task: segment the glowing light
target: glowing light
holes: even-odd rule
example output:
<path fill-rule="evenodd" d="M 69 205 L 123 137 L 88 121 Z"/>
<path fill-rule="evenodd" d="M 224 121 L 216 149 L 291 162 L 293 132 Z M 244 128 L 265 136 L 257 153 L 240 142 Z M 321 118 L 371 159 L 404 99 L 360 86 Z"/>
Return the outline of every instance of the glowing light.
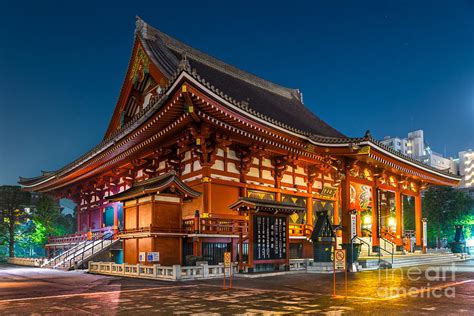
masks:
<path fill-rule="evenodd" d="M 370 215 L 366 215 L 365 217 L 364 215 L 363 222 L 366 225 L 370 225 L 372 222 L 372 216 Z"/>
<path fill-rule="evenodd" d="M 394 217 L 390 217 L 388 220 L 388 226 L 393 227 L 397 226 L 396 225 L 396 219 Z"/>

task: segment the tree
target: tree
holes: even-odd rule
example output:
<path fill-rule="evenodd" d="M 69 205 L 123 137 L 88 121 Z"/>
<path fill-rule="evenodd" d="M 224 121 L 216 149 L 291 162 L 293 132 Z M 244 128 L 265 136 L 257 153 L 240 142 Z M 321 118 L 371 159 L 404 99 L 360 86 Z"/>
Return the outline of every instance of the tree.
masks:
<path fill-rule="evenodd" d="M 441 241 L 443 238 L 450 239 L 454 236 L 455 230 L 455 225 L 460 224 L 468 226 L 473 224 L 474 218 L 474 200 L 466 193 L 450 187 L 431 187 L 424 193 L 423 206 L 423 214 L 428 220 L 428 238 L 431 243 L 435 243 L 437 247 L 441 247 Z M 466 232 L 466 237 L 470 237 L 470 228 Z"/>
<path fill-rule="evenodd" d="M 31 200 L 31 193 L 22 190 L 20 186 L 7 186 L 0 186 L 0 236 L 3 236 L 3 242 L 8 244 L 9 252 L 9 257 L 14 257 L 15 255 L 14 251 L 15 241 L 15 228 L 27 219 L 29 215 L 29 208 Z"/>
<path fill-rule="evenodd" d="M 33 229 L 30 233 L 31 235 L 31 241 L 37 245 L 42 247 L 46 243 L 49 236 L 59 236 L 76 232 L 75 231 L 75 225 L 76 221 L 73 215 L 69 214 L 65 215 L 57 202 L 47 195 L 42 194 L 37 201 L 33 214 Z"/>

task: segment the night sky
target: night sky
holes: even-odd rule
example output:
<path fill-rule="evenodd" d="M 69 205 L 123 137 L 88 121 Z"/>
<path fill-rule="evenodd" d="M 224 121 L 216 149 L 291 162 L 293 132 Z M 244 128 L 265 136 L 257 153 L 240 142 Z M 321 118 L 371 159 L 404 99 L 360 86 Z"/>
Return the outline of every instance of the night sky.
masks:
<path fill-rule="evenodd" d="M 281 85 L 301 89 L 305 104 L 324 120 L 348 136 L 362 136 L 368 128 L 377 139 L 386 135 L 404 136 L 412 129 L 424 129 L 427 143 L 436 151 L 453 155 L 474 145 L 474 1 L 286 1 L 281 5 L 273 1 L 257 6 L 252 2 L 236 1 L 233 7 L 225 1 L 210 3 L 203 1 L 139 1 L 124 2 L 78 1 L 77 6 L 61 1 L 1 1 L 0 10 L 0 184 L 15 184 L 19 175 L 29 177 L 39 175 L 40 170 L 55 170 L 77 158 L 97 144 L 102 139 L 115 106 L 130 56 L 136 15 L 164 32 L 222 60 Z"/>

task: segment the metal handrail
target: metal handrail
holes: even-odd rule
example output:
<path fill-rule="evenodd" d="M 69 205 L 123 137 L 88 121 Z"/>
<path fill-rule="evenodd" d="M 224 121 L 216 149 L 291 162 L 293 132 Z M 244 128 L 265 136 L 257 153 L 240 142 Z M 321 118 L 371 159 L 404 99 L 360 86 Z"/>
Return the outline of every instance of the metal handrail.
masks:
<path fill-rule="evenodd" d="M 395 244 L 386 239 L 381 237 L 380 239 L 384 241 L 384 245 L 386 248 L 386 243 L 388 242 L 391 246 L 392 247 L 392 251 L 388 251 L 388 250 L 384 248 L 379 244 L 379 265 L 382 260 L 381 257 L 381 251 L 383 251 L 391 255 L 391 264 L 393 265 L 394 260 Z"/>
<path fill-rule="evenodd" d="M 381 239 L 384 243 L 385 249 L 387 245 L 387 243 L 391 246 L 392 252 L 394 252 L 396 248 L 396 244 L 393 242 L 389 240 L 382 237 L 380 237 L 380 241 Z"/>
<path fill-rule="evenodd" d="M 100 240 L 100 247 L 99 251 L 103 249 L 103 244 L 105 240 L 110 240 L 114 238 L 115 234 L 114 232 L 109 232 L 111 233 L 104 233 L 101 235 L 97 235 L 94 239 L 90 240 L 90 243 L 86 242 L 84 244 L 82 248 L 81 246 L 81 251 L 79 255 L 81 258 L 81 266 L 83 266 L 84 262 L 84 254 L 87 250 L 85 249 L 88 245 L 92 245 L 91 249 L 92 251 L 92 256 L 94 253 L 94 248 L 98 245 L 95 245 L 95 242 Z M 77 250 L 77 248 L 70 260 L 69 258 L 69 268 L 72 266 L 78 256 L 77 254 L 76 256 Z M 64 268 L 65 264 L 63 264 Z"/>
<path fill-rule="evenodd" d="M 362 239 L 356 235 L 351 239 L 351 251 L 353 255 L 354 248 L 353 250 L 354 240 L 358 239 L 356 240 L 358 240 L 364 244 L 367 245 L 368 249 L 368 254 L 370 257 L 371 248 L 370 250 L 371 246 L 368 242 L 367 242 Z"/>
<path fill-rule="evenodd" d="M 81 241 L 72 247 L 68 249 L 64 252 L 56 256 L 50 260 L 46 263 L 43 265 L 49 265 L 54 268 L 54 266 L 56 266 L 58 260 L 62 257 L 67 258 L 67 257 L 71 252 L 76 250 L 83 241 Z M 51 263 L 52 261 L 52 265 Z"/>

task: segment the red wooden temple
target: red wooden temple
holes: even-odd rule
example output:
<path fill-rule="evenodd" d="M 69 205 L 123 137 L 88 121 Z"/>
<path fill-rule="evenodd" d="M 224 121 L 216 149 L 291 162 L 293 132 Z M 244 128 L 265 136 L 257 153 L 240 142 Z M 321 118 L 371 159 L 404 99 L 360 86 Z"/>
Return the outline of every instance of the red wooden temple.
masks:
<path fill-rule="evenodd" d="M 60 248 L 86 238 L 88 231 L 98 234 L 106 230 L 113 230 L 123 243 L 123 261 L 131 264 L 138 263 L 140 252 L 160 252 L 160 265 L 185 264 L 189 258 L 199 258 L 210 263 L 222 262 L 223 251 L 231 251 L 235 260 L 252 269 L 259 265 L 286 264 L 290 258 L 314 258 L 310 238 L 317 211 L 327 211 L 335 225 L 342 226 L 338 236 L 347 244 L 356 235 L 367 240 L 376 251 L 382 239 L 393 241 L 400 250 L 404 245 L 404 203 L 414 203 L 414 227 L 416 238 L 416 249 L 422 249 L 422 191 L 430 185 L 457 185 L 459 177 L 433 168 L 398 153 L 384 146 L 367 133 L 361 137 L 347 137 L 320 119 L 304 105 L 300 91 L 277 85 L 236 68 L 197 50 L 163 33 L 137 18 L 134 45 L 127 73 L 111 120 L 103 140 L 83 156 L 58 170 L 33 178 L 20 178 L 20 184 L 27 190 L 46 193 L 73 200 L 78 206 L 76 235 L 51 238 L 47 246 L 51 249 Z M 355 228 L 350 216 L 356 214 Z M 270 228 L 273 234 L 269 239 L 267 233 Z"/>

